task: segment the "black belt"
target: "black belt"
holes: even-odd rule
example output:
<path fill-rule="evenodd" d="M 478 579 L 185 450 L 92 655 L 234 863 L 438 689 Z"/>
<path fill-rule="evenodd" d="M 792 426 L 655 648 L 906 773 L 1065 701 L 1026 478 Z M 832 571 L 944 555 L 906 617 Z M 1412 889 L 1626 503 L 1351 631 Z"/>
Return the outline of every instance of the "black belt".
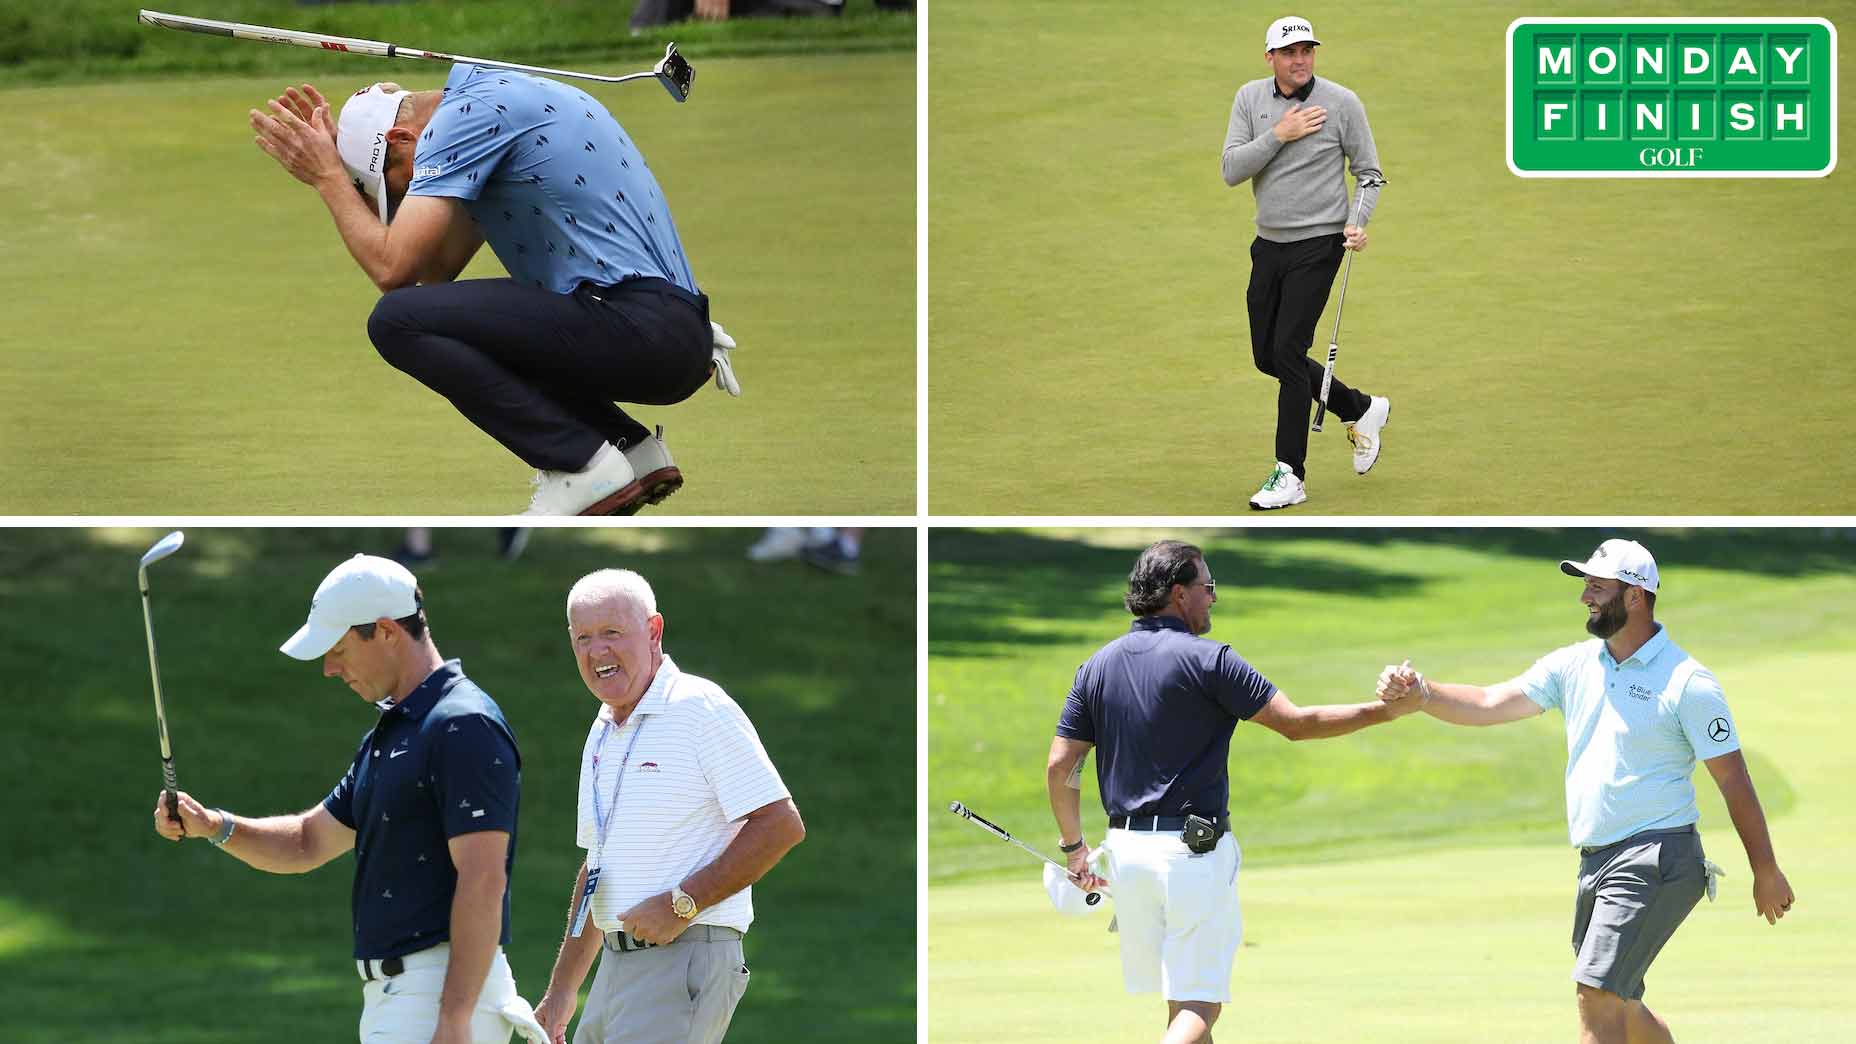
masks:
<path fill-rule="evenodd" d="M 1183 831 L 1186 826 L 1186 816 L 1136 816 L 1117 815 L 1109 817 L 1109 828 L 1149 832 L 1162 832 Z M 1231 832 L 1230 816 L 1223 815 L 1216 820 L 1215 827 L 1220 834 Z"/>
<path fill-rule="evenodd" d="M 1682 827 L 1643 831 L 1605 845 L 1595 846 L 1582 846 L 1580 850 L 1582 857 L 1588 857 L 1597 853 L 1654 837 L 1664 836 L 1694 834 L 1698 831 L 1693 823 Z"/>
<path fill-rule="evenodd" d="M 587 293 L 596 300 L 603 300 L 607 297 L 633 291 L 649 291 L 666 293 L 686 301 L 707 315 L 708 301 L 706 295 L 692 292 L 669 280 L 657 277 L 642 277 L 613 284 L 601 284 L 583 282 L 575 289 Z"/>
<path fill-rule="evenodd" d="M 377 961 L 367 960 L 362 961 L 364 978 L 368 981 L 372 981 L 378 978 L 389 978 L 398 976 L 404 972 L 404 963 L 400 957 L 395 956 Z"/>

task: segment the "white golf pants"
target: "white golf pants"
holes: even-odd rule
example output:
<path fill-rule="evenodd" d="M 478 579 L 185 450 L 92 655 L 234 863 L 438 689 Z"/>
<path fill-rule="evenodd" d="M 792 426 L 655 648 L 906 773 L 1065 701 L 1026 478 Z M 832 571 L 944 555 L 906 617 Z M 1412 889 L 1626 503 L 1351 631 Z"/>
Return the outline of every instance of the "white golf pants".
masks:
<path fill-rule="evenodd" d="M 1104 842 L 1118 921 L 1125 987 L 1129 993 L 1161 992 L 1168 1001 L 1228 1002 L 1235 955 L 1243 936 L 1236 880 L 1242 854 L 1233 835 L 1225 834 L 1214 851 L 1194 856 L 1175 832 L 1149 832 L 1111 829 Z"/>
<path fill-rule="evenodd" d="M 365 1003 L 359 1029 L 360 1044 L 429 1044 L 436 1029 L 450 949 L 447 943 L 403 957 L 406 968 L 401 975 L 366 982 L 363 989 Z M 524 1029 L 524 1039 L 545 1044 L 545 1038 L 529 1004 L 520 997 L 505 955 L 498 948 L 481 992 L 471 1022 L 473 1044 L 507 1044 L 514 1029 Z"/>

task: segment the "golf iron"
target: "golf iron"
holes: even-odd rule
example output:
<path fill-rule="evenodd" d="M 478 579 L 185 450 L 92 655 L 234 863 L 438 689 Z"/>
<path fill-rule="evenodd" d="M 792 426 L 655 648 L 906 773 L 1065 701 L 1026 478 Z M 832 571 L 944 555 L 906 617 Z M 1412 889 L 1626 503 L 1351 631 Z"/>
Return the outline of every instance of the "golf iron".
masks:
<path fill-rule="evenodd" d="M 947 810 L 1000 839 L 1015 845 L 1029 853 L 1061 870 L 1068 876 L 1068 866 L 1031 847 L 1013 836 L 1007 831 L 974 812 L 959 801 L 952 801 Z M 1088 892 L 1085 897 L 1086 904 L 1092 907 L 1100 903 L 1104 893 L 1100 890 Z"/>
<path fill-rule="evenodd" d="M 1336 317 L 1319 391 L 1317 409 L 1311 431 L 1321 433 L 1328 404 L 1328 398 L 1338 351 L 1338 336 L 1348 280 L 1355 251 L 1348 251 L 1341 290 L 1336 309 Z M 1360 207 L 1366 187 L 1382 187 L 1386 181 L 1382 178 L 1362 177 L 1358 183 L 1355 202 L 1349 213 L 1349 224 L 1357 226 Z"/>
<path fill-rule="evenodd" d="M 190 32 L 248 40 L 378 56 L 433 60 L 482 66 L 549 76 L 562 76 L 608 83 L 618 83 L 647 78 L 656 78 L 678 103 L 687 101 L 693 82 L 693 68 L 678 52 L 674 42 L 668 45 L 664 56 L 650 71 L 614 76 L 532 66 L 496 60 L 454 55 L 377 41 L 176 15 L 142 9 L 137 19 L 142 24 Z"/>
<path fill-rule="evenodd" d="M 177 552 L 185 541 L 182 531 L 173 531 L 156 543 L 141 557 L 138 578 L 144 621 L 165 786 L 165 802 L 169 816 L 177 823 L 181 822 L 177 809 L 176 778 L 164 709 L 155 641 L 153 633 L 148 570 L 149 566 Z"/>

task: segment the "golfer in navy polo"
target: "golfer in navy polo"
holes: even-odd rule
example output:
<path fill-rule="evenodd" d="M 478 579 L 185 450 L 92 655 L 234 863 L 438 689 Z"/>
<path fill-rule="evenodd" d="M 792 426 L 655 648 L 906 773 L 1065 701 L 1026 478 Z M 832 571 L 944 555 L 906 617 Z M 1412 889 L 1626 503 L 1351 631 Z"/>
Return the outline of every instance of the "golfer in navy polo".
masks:
<path fill-rule="evenodd" d="M 292 88 L 249 117 L 259 145 L 293 176 L 317 189 L 350 253 L 383 294 L 368 321 L 368 334 L 383 358 L 447 399 L 474 424 L 537 471 L 529 511 L 538 514 L 627 514 L 670 495 L 683 481 L 661 437 L 615 404 L 669 405 L 690 398 L 712 375 L 725 391 L 740 394 L 725 352 L 734 343 L 709 321 L 708 298 L 700 292 L 662 190 L 636 144 L 609 111 L 582 90 L 543 77 L 458 63 L 440 90 L 408 91 L 388 82 L 354 92 L 336 120 L 313 85 Z M 491 246 L 509 278 L 455 281 L 485 241 Z"/>
<path fill-rule="evenodd" d="M 1228 756 L 1236 723 L 1253 720 L 1292 740 L 1335 737 L 1410 713 L 1417 700 L 1300 708 L 1227 645 L 1200 637 L 1209 632 L 1216 585 L 1199 548 L 1179 541 L 1160 541 L 1144 550 L 1129 577 L 1125 605 L 1136 618 L 1127 634 L 1107 644 L 1079 668 L 1057 726 L 1047 764 L 1047 788 L 1072 880 L 1085 891 L 1113 883 L 1125 985 L 1130 993 L 1162 992 L 1168 1003 L 1167 1043 L 1209 1040 L 1211 1029 L 1230 994 L 1230 976 L 1242 929 L 1235 881 L 1242 855 L 1230 831 Z M 1096 875 L 1082 831 L 1077 773 L 1090 748 L 1099 747 L 1096 781 L 1110 823 L 1099 860 L 1108 878 Z"/>
<path fill-rule="evenodd" d="M 404 567 L 388 559 L 358 555 L 334 569 L 318 588 L 306 623 L 280 649 L 298 660 L 322 659 L 324 676 L 338 677 L 380 713 L 345 774 L 319 805 L 299 814 L 252 819 L 202 805 L 186 793 L 178 795 L 179 823 L 157 805 L 154 824 L 162 836 L 203 838 L 252 866 L 274 873 L 306 873 L 353 849 L 356 859 L 352 901 L 354 955 L 365 998 L 359 1038 L 367 1044 L 505 1044 L 513 1027 L 538 1044 L 546 1038 L 518 991 L 501 947 L 509 943 L 508 881 L 513 870 L 521 762 L 512 733 L 494 701 L 463 674 L 459 662 L 442 660 L 431 639 L 416 580 Z"/>
<path fill-rule="evenodd" d="M 1458 725 L 1491 725 L 1534 717 L 1556 707 L 1564 714 L 1568 753 L 1565 792 L 1570 841 L 1581 853 L 1573 926 L 1574 978 L 1583 1041 L 1598 1044 L 1672 1042 L 1668 1026 L 1643 1003 L 1646 971 L 1704 893 L 1713 898 L 1720 869 L 1705 857 L 1696 825 L 1700 816 L 1691 779 L 1698 759 L 1706 766 L 1727 806 L 1752 870 L 1755 912 L 1774 924 L 1791 909 L 1795 896 L 1777 860 L 1722 686 L 1713 674 L 1673 641 L 1653 616 L 1660 586 L 1659 569 L 1649 551 L 1635 540 L 1609 539 L 1584 562 L 1561 561 L 1561 571 L 1584 580 L 1581 596 L 1591 639 L 1550 652 L 1519 677 L 1488 687 L 1428 681 L 1408 663 L 1384 669 L 1378 686 L 1383 699 L 1419 703 L 1431 716 Z"/>

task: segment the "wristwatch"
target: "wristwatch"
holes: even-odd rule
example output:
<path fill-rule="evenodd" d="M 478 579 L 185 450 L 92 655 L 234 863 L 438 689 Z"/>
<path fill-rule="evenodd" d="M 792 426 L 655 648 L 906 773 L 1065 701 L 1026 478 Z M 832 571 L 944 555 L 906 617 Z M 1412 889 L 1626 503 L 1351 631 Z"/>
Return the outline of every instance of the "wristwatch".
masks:
<path fill-rule="evenodd" d="M 673 911 L 677 917 L 686 920 L 692 919 L 697 912 L 697 904 L 693 898 L 678 886 L 674 886 L 671 890 L 672 904 Z"/>
<path fill-rule="evenodd" d="M 1064 845 L 1060 836 L 1059 851 L 1066 855 L 1075 852 L 1084 846 L 1085 842 L 1083 838 L 1079 837 L 1078 841 L 1072 844 Z"/>

